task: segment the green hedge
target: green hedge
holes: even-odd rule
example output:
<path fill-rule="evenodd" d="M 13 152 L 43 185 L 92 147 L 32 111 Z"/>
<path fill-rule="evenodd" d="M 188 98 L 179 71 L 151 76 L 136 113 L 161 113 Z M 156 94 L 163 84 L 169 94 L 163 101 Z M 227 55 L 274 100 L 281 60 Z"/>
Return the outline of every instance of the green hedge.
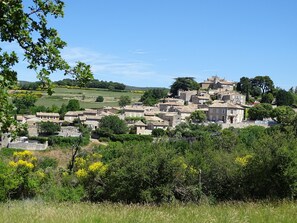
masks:
<path fill-rule="evenodd" d="M 150 142 L 154 141 L 153 140 L 153 137 L 150 135 L 144 135 L 128 134 L 120 134 L 118 135 L 114 134 L 110 136 L 110 140 L 113 141 L 118 141 L 122 142 L 133 141 Z"/>

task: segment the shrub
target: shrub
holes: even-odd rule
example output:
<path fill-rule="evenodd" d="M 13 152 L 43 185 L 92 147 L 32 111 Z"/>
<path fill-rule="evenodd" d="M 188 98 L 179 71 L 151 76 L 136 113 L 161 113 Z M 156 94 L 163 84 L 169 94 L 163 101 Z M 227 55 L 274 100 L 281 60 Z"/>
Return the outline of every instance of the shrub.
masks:
<path fill-rule="evenodd" d="M 144 135 L 128 134 L 122 134 L 116 135 L 114 134 L 110 136 L 110 139 L 113 141 L 117 141 L 122 142 L 131 141 L 148 142 L 152 142 L 153 140 L 152 136 L 148 135 Z"/>
<path fill-rule="evenodd" d="M 103 96 L 99 96 L 96 98 L 96 102 L 103 102 L 104 100 Z"/>

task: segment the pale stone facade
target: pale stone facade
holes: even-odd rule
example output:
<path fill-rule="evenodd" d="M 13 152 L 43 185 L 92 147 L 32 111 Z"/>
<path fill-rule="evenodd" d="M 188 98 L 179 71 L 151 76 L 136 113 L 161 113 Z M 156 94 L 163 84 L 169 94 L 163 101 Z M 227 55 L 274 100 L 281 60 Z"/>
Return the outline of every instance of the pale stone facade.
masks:
<path fill-rule="evenodd" d="M 208 117 L 209 121 L 213 121 L 218 122 L 216 121 L 221 121 L 225 123 L 238 123 L 243 121 L 244 117 L 244 108 L 238 105 L 231 104 L 229 103 L 216 103 L 209 106 Z"/>

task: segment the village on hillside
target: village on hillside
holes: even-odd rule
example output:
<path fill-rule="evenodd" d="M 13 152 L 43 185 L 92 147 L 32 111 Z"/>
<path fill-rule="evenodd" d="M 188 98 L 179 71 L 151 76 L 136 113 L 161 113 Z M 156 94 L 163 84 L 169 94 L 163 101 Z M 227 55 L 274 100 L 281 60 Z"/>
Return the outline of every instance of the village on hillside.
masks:
<path fill-rule="evenodd" d="M 134 128 L 137 135 L 151 135 L 154 129 L 159 129 L 166 130 L 173 129 L 181 123 L 189 121 L 192 113 L 196 111 L 200 111 L 204 113 L 206 118 L 202 124 L 216 123 L 220 125 L 224 128 L 234 127 L 241 128 L 253 125 L 259 125 L 267 127 L 275 122 L 270 119 L 259 121 L 246 120 L 245 109 L 254 106 L 246 103 L 246 96 L 235 91 L 236 82 L 228 81 L 217 76 L 213 76 L 200 83 L 200 90 L 178 90 L 177 97 L 165 97 L 158 103 L 153 106 L 145 106 L 140 102 L 122 107 L 105 107 L 101 109 L 88 109 L 76 111 L 68 111 L 61 120 L 59 113 L 37 112 L 36 115 L 16 115 L 17 122 L 21 124 L 26 124 L 29 137 L 35 137 L 39 136 L 39 123 L 44 122 L 50 122 L 62 125 L 58 135 L 66 137 L 79 137 L 81 134 L 76 127 L 63 125 L 65 123 L 71 124 L 78 120 L 81 123 L 87 126 L 92 130 L 100 129 L 100 120 L 106 116 L 118 116 L 120 119 L 125 120 L 130 128 Z M 2 147 L 42 150 L 47 148 L 47 144 L 42 144 L 35 142 L 29 143 L 27 137 L 21 137 L 12 141 L 8 134 L 3 134 L 2 139 Z"/>

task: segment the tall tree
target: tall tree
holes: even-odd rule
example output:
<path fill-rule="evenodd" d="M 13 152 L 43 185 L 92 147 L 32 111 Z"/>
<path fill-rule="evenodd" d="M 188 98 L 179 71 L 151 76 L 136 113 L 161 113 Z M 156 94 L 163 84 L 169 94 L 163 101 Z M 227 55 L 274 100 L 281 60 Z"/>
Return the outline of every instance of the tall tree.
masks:
<path fill-rule="evenodd" d="M 294 97 L 293 93 L 289 92 L 285 90 L 281 89 L 282 90 L 278 90 L 278 92 L 276 94 L 276 104 L 279 106 L 292 106 L 294 103 Z"/>
<path fill-rule="evenodd" d="M 69 101 L 66 107 L 67 111 L 79 111 L 80 109 L 80 104 L 78 100 L 76 99 L 73 99 L 69 100 Z"/>
<path fill-rule="evenodd" d="M 269 118 L 271 116 L 272 106 L 273 105 L 262 103 L 264 104 L 258 104 L 248 110 L 248 115 L 251 120 L 263 120 L 265 118 Z"/>
<path fill-rule="evenodd" d="M 287 106 L 279 106 L 275 108 L 274 108 L 271 113 L 271 117 L 276 121 L 281 124 L 286 125 L 291 125 L 294 121 L 297 116 L 296 117 L 296 113 L 291 107 Z"/>
<path fill-rule="evenodd" d="M 178 90 L 199 90 L 199 85 L 194 79 L 194 77 L 177 77 L 179 78 L 175 78 L 175 82 L 171 85 L 171 87 L 170 91 L 173 96 L 177 96 L 178 94 Z"/>
<path fill-rule="evenodd" d="M 241 81 L 237 83 L 237 91 L 240 91 L 241 93 L 246 95 L 246 100 L 249 101 L 249 97 L 252 89 L 252 85 L 250 79 L 247 77 L 241 77 L 240 80 Z"/>
<path fill-rule="evenodd" d="M 122 95 L 122 97 L 121 95 L 118 102 L 120 107 L 123 107 L 127 105 L 131 104 L 131 98 L 130 97 L 126 95 Z"/>
<path fill-rule="evenodd" d="M 151 89 L 146 91 L 145 92 L 142 96 L 140 100 L 145 105 L 151 106 L 157 103 L 158 103 L 159 100 L 167 96 L 168 91 L 164 89 L 156 88 L 155 89 Z"/>
<path fill-rule="evenodd" d="M 22 55 L 28 64 L 27 68 L 35 71 L 43 86 L 48 89 L 48 93 L 52 94 L 52 85 L 50 79 L 50 74 L 54 72 L 61 71 L 65 74 L 70 74 L 82 85 L 93 78 L 90 66 L 79 61 L 75 67 L 71 67 L 61 56 L 60 50 L 64 48 L 66 44 L 59 36 L 57 30 L 49 26 L 47 20 L 51 17 L 56 18 L 64 16 L 64 2 L 60 0 L 30 0 L 26 1 L 18 0 L 0 0 L 0 41 L 9 44 L 17 44 L 23 53 Z M 17 74 L 13 66 L 18 63 L 19 59 L 17 53 L 13 51 L 4 53 L 0 47 L 0 104 L 2 105 L 0 111 L 0 121 L 1 131 L 8 131 L 11 124 L 11 113 L 12 107 L 9 101 L 9 89 L 13 88 L 17 83 Z"/>
<path fill-rule="evenodd" d="M 195 110 L 197 111 L 192 112 L 190 116 L 190 120 L 193 122 L 200 123 L 206 120 L 207 119 L 206 115 L 203 111 L 199 110 Z"/>
<path fill-rule="evenodd" d="M 259 87 L 261 89 L 262 93 L 263 96 L 264 93 L 271 92 L 274 88 L 274 84 L 270 77 L 268 76 L 256 76 L 256 77 L 252 79 L 252 83 L 253 87 Z"/>

